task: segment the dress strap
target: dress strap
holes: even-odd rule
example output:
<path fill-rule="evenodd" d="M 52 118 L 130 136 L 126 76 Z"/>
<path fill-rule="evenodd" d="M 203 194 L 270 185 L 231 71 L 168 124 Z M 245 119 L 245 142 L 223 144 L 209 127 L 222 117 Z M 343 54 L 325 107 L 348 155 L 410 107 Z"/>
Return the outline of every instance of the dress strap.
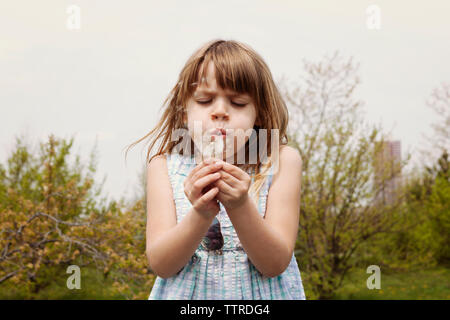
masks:
<path fill-rule="evenodd" d="M 268 172 L 267 183 L 269 189 L 272 183 L 274 172 L 274 166 L 272 165 L 269 170 Z"/>

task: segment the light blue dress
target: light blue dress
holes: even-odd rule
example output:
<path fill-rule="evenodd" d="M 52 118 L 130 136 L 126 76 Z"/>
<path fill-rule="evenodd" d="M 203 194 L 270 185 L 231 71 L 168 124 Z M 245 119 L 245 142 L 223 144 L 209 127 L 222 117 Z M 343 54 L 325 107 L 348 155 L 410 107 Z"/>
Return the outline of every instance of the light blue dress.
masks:
<path fill-rule="evenodd" d="M 248 258 L 240 243 L 238 236 L 222 204 L 220 204 L 220 211 L 216 217 L 220 222 L 224 243 L 221 254 L 205 250 L 200 243 L 191 259 L 179 273 L 167 279 L 157 277 L 150 294 L 149 300 L 160 299 L 194 300 L 198 299 L 205 300 L 213 299 L 218 300 L 224 299 L 235 300 L 254 300 L 261 299 L 268 300 L 279 299 L 288 300 L 292 299 L 301 300 L 306 299 L 299 269 L 294 254 L 287 268 L 281 275 L 272 278 L 264 276 L 257 270 Z M 169 177 L 173 192 L 177 218 L 178 223 L 188 212 L 192 205 L 185 195 L 183 183 L 185 178 L 196 165 L 193 157 L 173 153 L 166 155 Z M 272 181 L 273 172 L 269 171 L 269 175 L 263 185 L 259 196 L 258 209 L 262 217 L 265 213 L 267 194 Z"/>

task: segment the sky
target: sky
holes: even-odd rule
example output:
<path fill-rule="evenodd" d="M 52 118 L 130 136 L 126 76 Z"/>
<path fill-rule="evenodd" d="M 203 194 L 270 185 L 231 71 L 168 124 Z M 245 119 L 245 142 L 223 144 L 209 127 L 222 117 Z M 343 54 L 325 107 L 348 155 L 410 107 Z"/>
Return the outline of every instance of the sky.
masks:
<path fill-rule="evenodd" d="M 362 81 L 354 96 L 364 101 L 366 118 L 392 132 L 392 139 L 401 140 L 403 151 L 414 152 L 425 144 L 423 135 L 431 135 L 431 124 L 438 118 L 425 103 L 432 91 L 443 82 L 450 83 L 450 18 L 450 2 L 445 0 L 415 1 L 367 1 L 363 0 L 323 1 L 252 0 L 248 1 L 156 1 L 70 0 L 12 1 L 0 0 L 0 161 L 4 164 L 14 145 L 16 136 L 27 135 L 31 143 L 45 140 L 50 132 L 61 138 L 75 137 L 73 151 L 87 161 L 97 140 L 97 176 L 99 181 L 106 177 L 103 194 L 115 199 L 133 196 L 139 189 L 138 175 L 145 163 L 146 143 L 139 144 L 129 152 L 125 162 L 125 148 L 149 132 L 159 120 L 163 101 L 176 83 L 178 75 L 189 56 L 205 42 L 218 38 L 238 40 L 251 46 L 264 58 L 277 82 L 283 77 L 294 84 L 303 73 L 303 60 L 317 62 L 338 50 L 344 58 L 351 57 L 360 64 L 359 74 Z M 371 5 L 379 10 L 379 29 L 367 27 L 376 17 Z M 78 14 L 70 8 L 79 8 L 80 24 L 76 25 Z"/>

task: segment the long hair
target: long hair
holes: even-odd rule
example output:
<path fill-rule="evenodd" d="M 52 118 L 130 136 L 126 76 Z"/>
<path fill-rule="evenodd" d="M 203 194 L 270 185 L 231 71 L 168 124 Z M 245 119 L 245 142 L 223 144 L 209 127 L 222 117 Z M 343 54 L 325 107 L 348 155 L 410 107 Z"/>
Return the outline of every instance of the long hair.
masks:
<path fill-rule="evenodd" d="M 164 113 L 156 126 L 143 137 L 128 146 L 127 151 L 136 144 L 151 136 L 146 159 L 148 164 L 155 156 L 170 153 L 179 142 L 172 139 L 175 130 L 184 128 L 183 116 L 186 112 L 187 102 L 194 92 L 199 79 L 203 79 L 207 68 L 201 66 L 208 66 L 211 61 L 214 65 L 217 84 L 222 88 L 231 90 L 236 92 L 249 94 L 254 101 L 260 126 L 254 126 L 256 133 L 256 139 L 248 139 L 245 145 L 245 155 L 248 159 L 250 144 L 256 143 L 255 148 L 261 146 L 259 128 L 266 129 L 267 135 L 263 143 L 266 160 L 264 163 L 260 156 L 260 149 L 257 153 L 257 163 L 250 164 L 246 162 L 243 167 L 244 171 L 251 168 L 254 175 L 254 181 L 250 188 L 249 192 L 255 200 L 265 180 L 266 174 L 273 162 L 271 149 L 272 129 L 278 129 L 278 145 L 288 144 L 288 139 L 286 133 L 288 122 L 288 110 L 273 79 L 271 72 L 262 57 L 246 44 L 233 40 L 216 39 L 206 43 L 194 52 L 181 70 L 177 83 L 173 88 L 163 103 Z M 150 155 L 158 140 L 162 140 L 157 152 L 151 158 Z M 191 139 L 191 153 L 194 144 Z M 274 151 L 278 154 L 278 150 Z"/>

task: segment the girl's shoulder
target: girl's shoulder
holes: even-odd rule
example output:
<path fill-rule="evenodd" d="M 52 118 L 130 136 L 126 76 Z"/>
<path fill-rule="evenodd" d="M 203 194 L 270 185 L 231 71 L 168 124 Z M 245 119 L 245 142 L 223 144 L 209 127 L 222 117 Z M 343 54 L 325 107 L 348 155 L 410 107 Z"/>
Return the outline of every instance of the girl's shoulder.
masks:
<path fill-rule="evenodd" d="M 279 161 L 280 163 L 284 163 L 290 165 L 300 165 L 301 167 L 302 161 L 302 160 L 300 152 L 295 148 L 291 146 L 287 145 L 281 145 L 279 150 Z"/>
<path fill-rule="evenodd" d="M 280 158 L 283 153 L 283 156 L 295 157 L 299 157 L 301 160 L 301 157 L 299 151 L 295 148 L 291 146 L 287 145 L 280 145 L 279 151 L 280 153 Z"/>
<path fill-rule="evenodd" d="M 296 148 L 286 145 L 281 145 L 280 148 L 280 159 L 290 162 L 292 161 L 295 162 L 302 162 L 302 157 L 300 154 L 299 150 L 296 149 Z"/>
<path fill-rule="evenodd" d="M 281 145 L 279 149 L 279 153 L 275 160 L 268 171 L 268 174 L 270 178 L 270 183 L 277 176 L 279 176 L 282 170 L 288 173 L 294 174 L 301 170 L 302 164 L 302 159 L 299 151 L 295 148 L 291 146 L 285 145 Z"/>
<path fill-rule="evenodd" d="M 181 155 L 175 153 L 171 153 L 165 152 L 167 153 L 160 154 L 153 156 L 147 165 L 147 170 L 155 171 L 164 171 L 169 173 L 169 174 L 175 170 L 179 164 L 184 162 Z"/>
<path fill-rule="evenodd" d="M 151 158 L 147 164 L 147 170 L 160 170 L 167 166 L 167 162 L 166 157 L 164 154 L 159 154 L 161 155 L 156 155 Z"/>

